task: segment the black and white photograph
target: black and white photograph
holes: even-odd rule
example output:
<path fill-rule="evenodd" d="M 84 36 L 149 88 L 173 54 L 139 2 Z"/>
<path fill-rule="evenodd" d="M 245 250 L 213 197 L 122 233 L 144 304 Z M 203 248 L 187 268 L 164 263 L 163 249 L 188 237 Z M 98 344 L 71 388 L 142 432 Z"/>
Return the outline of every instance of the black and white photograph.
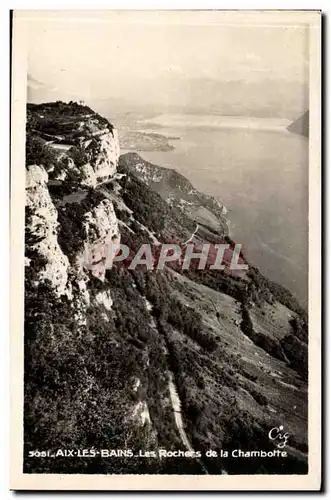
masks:
<path fill-rule="evenodd" d="M 320 11 L 110 11 L 17 11 L 13 20 L 13 133 L 22 152 L 12 166 L 14 189 L 16 248 L 22 267 L 16 282 L 15 342 L 22 342 L 13 362 L 22 376 L 21 411 L 15 414 L 22 431 L 15 446 L 21 483 L 48 477 L 53 490 L 61 487 L 57 477 L 77 490 L 85 480 L 117 478 L 116 490 L 130 488 L 123 476 L 140 479 L 158 478 L 163 488 L 196 489 L 213 479 L 214 489 L 252 479 L 270 480 L 273 488 L 301 489 L 310 480 L 319 489 L 319 441 L 310 436 L 319 429 L 319 393 L 320 305 L 319 261 L 320 157 L 319 60 Z"/>

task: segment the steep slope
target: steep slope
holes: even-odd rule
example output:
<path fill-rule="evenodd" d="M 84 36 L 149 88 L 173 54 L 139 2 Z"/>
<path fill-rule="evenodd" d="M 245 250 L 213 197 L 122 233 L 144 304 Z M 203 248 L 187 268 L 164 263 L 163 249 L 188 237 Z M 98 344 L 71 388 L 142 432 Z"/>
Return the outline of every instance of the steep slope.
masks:
<path fill-rule="evenodd" d="M 228 238 L 221 204 L 197 192 L 181 175 L 178 179 L 160 169 L 168 185 L 184 192 L 197 210 L 200 202 L 220 223 L 203 226 L 183 203 L 173 203 L 160 189 L 158 180 L 152 185 L 143 178 L 136 156 L 119 157 L 117 135 L 112 125 L 91 110 L 76 104 L 54 103 L 28 108 L 26 184 L 25 351 L 25 405 L 24 412 L 25 472 L 205 474 L 238 473 L 305 473 L 307 469 L 307 318 L 289 292 L 267 280 L 251 265 L 243 277 L 226 270 L 200 270 L 195 264 L 185 272 L 175 261 L 161 270 L 147 270 L 143 265 L 130 269 L 131 256 L 121 262 L 114 258 L 120 242 L 127 245 L 133 255 L 144 244 L 149 243 L 156 258 L 163 243 L 179 242 L 184 249 L 189 241 L 198 247 L 204 242 L 235 244 Z M 233 449 L 274 451 L 276 444 L 267 437 L 272 427 L 284 425 L 290 436 L 285 457 L 256 458 L 231 456 Z M 49 450 L 50 455 L 56 455 L 59 449 L 87 450 L 84 456 L 75 454 L 75 458 L 31 456 L 31 450 Z M 149 164 L 143 174 L 150 180 L 158 168 Z M 219 457 L 206 458 L 205 452 L 211 448 Z M 122 450 L 122 456 L 115 456 L 110 450 Z M 180 450 L 187 456 L 170 456 Z M 224 457 L 220 450 L 228 450 L 229 456 Z"/>
<path fill-rule="evenodd" d="M 134 172 L 136 176 L 146 184 L 153 190 L 159 193 L 168 203 L 184 212 L 189 217 L 198 223 L 211 229 L 218 234 L 228 234 L 228 230 L 225 215 L 227 210 L 222 203 L 214 198 L 198 191 L 193 186 L 185 177 L 176 171 L 155 165 L 142 159 L 137 153 L 128 153 L 120 157 L 120 165 Z"/>

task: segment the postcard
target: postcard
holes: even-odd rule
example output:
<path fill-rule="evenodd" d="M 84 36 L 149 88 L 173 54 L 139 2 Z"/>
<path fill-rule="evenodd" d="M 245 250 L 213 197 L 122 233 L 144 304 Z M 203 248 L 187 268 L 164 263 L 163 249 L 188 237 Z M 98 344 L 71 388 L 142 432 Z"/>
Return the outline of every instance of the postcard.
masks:
<path fill-rule="evenodd" d="M 321 49 L 321 11 L 128 10 L 13 11 L 11 157 L 11 489 L 16 490 L 164 490 L 227 491 L 319 490 L 321 486 Z"/>

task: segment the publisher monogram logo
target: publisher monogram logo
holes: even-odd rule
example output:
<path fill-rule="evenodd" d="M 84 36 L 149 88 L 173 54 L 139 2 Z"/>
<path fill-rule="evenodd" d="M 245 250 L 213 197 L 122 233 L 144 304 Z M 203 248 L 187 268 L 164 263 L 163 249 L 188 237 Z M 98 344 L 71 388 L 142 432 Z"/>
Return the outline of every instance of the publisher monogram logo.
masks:
<path fill-rule="evenodd" d="M 286 445 L 290 436 L 288 432 L 283 432 L 284 429 L 283 425 L 278 426 L 280 427 L 275 427 L 271 429 L 268 435 L 270 440 L 274 441 L 275 446 L 279 448 L 284 448 Z"/>

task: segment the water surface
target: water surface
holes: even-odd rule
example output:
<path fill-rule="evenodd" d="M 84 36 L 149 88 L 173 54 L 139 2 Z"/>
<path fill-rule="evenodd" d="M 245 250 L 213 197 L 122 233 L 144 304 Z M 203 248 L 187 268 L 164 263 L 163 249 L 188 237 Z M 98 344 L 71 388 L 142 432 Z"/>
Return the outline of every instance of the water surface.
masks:
<path fill-rule="evenodd" d="M 231 235 L 236 242 L 243 243 L 247 257 L 269 277 L 290 289 L 305 306 L 307 299 L 308 261 L 308 140 L 304 137 L 285 131 L 289 120 L 235 118 L 225 117 L 223 121 L 220 117 L 173 115 L 163 115 L 153 120 L 153 127 L 157 126 L 158 132 L 171 136 L 179 136 L 180 140 L 173 141 L 174 150 L 166 152 L 140 152 L 141 156 L 152 163 L 176 169 L 190 180 L 197 189 L 220 198 L 227 208 Z M 141 131 L 150 131 L 150 121 L 142 124 Z"/>

